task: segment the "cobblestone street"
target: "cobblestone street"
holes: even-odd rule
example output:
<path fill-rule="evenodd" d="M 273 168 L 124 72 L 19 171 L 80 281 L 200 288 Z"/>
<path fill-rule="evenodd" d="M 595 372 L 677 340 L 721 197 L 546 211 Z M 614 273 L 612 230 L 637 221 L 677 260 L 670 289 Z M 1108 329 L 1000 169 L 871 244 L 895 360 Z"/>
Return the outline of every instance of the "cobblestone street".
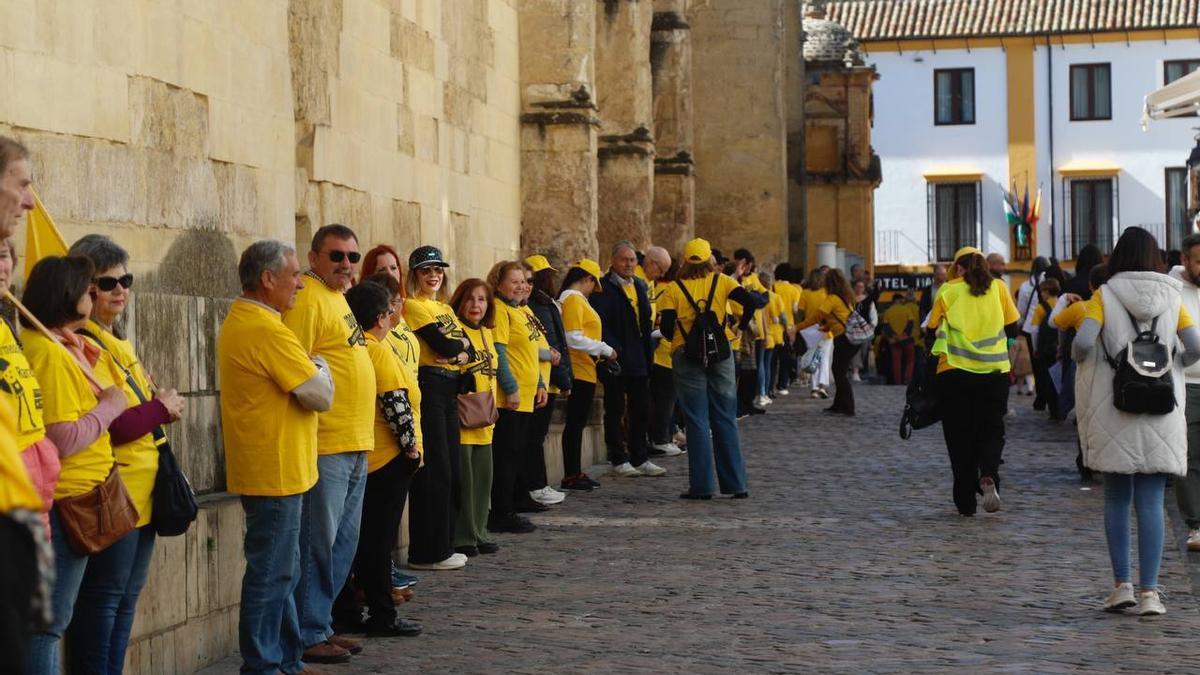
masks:
<path fill-rule="evenodd" d="M 686 485 L 686 458 L 663 460 L 671 474 L 661 479 L 605 479 L 599 492 L 570 496 L 564 505 L 534 518 L 540 529 L 532 535 L 499 535 L 500 554 L 473 560 L 463 572 L 422 573 L 415 601 L 401 608 L 403 617 L 423 622 L 426 634 L 414 639 L 372 640 L 348 666 L 321 666 L 334 673 L 399 672 L 1114 672 L 1186 672 L 1200 627 L 1174 519 L 1161 577 L 1169 614 L 1156 618 L 1104 614 L 1099 608 L 1112 583 L 1102 527 L 1102 490 L 1081 488 L 1073 468 L 1075 449 L 1071 426 L 1052 424 L 1029 410 L 1030 398 L 1011 398 L 1019 416 L 1009 421 L 1000 513 L 960 519 L 950 500 L 950 473 L 939 426 L 918 432 L 906 443 L 896 435 L 902 388 L 858 385 L 859 418 L 829 418 L 819 411 L 829 403 L 791 395 L 772 406 L 769 414 L 741 422 L 750 478 L 749 501 L 685 502 L 676 498 Z M 236 673 L 238 660 L 232 656 L 206 673 Z"/>

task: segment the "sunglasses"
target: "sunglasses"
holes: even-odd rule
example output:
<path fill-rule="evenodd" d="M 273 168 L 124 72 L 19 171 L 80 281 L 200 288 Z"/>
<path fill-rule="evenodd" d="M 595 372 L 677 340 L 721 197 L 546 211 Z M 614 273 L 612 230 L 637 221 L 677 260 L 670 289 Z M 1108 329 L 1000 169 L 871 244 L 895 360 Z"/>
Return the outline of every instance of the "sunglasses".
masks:
<path fill-rule="evenodd" d="M 118 278 L 109 276 L 98 277 L 93 280 L 99 290 L 106 292 L 113 291 L 118 284 L 125 289 L 129 289 L 133 285 L 134 277 L 130 272 Z"/>
<path fill-rule="evenodd" d="M 332 262 L 339 263 L 346 259 L 348 259 L 350 263 L 357 264 L 361 258 L 361 254 L 358 252 L 348 252 L 350 253 L 335 250 L 328 253 L 328 256 Z"/>

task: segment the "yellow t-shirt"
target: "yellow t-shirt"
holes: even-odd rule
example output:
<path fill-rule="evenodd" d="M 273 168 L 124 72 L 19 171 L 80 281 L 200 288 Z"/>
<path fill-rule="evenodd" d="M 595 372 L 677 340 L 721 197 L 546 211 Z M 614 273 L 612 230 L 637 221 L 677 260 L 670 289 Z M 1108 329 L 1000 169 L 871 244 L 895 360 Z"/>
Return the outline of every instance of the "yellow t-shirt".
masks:
<path fill-rule="evenodd" d="M 139 514 L 138 528 L 150 523 L 153 501 L 153 491 L 158 469 L 159 452 L 153 434 L 148 434 L 122 445 L 114 446 L 113 450 L 120 465 L 120 475 Z M 148 401 L 153 397 L 151 385 L 131 343 L 106 331 L 94 321 L 89 321 L 85 329 L 99 340 L 99 344 L 112 358 L 121 371 L 122 375 L 128 374 Z M 122 377 L 121 382 L 130 409 L 139 405 L 143 402 L 134 392 L 126 378 Z"/>
<path fill-rule="evenodd" d="M 21 336 L 24 343 L 24 352 L 43 391 L 43 417 L 46 425 L 77 421 L 98 405 L 97 397 L 79 365 L 62 345 L 33 330 L 24 330 Z M 115 458 L 109 434 L 106 430 L 86 448 L 61 460 L 61 473 L 54 494 L 55 499 L 84 494 L 104 481 L 113 467 Z M 112 359 L 107 353 L 102 352 L 92 370 L 97 379 L 104 387 L 113 386 L 121 382 Z"/>
<path fill-rule="evenodd" d="M 738 288 L 738 283 L 732 278 L 723 274 L 711 273 L 701 278 L 683 280 L 683 284 L 701 311 L 708 311 L 706 304 L 715 276 L 717 285 L 713 298 L 711 309 L 716 316 L 718 321 L 724 324 L 731 305 L 735 306 L 734 310 L 739 316 L 741 311 L 739 303 L 729 301 L 729 295 Z M 684 331 L 690 333 L 697 318 L 697 313 L 683 293 L 678 284 L 672 284 L 659 300 L 659 312 L 673 310 L 676 315 L 676 326 L 672 341 L 672 351 L 683 348 L 685 342 Z"/>
<path fill-rule="evenodd" d="M 517 381 L 520 398 L 519 412 L 532 412 L 540 378 L 540 369 L 534 325 L 529 321 L 530 316 L 517 307 L 513 307 L 503 300 L 497 299 L 495 306 L 495 325 L 493 331 L 495 343 L 505 345 L 508 364 L 514 377 Z"/>
<path fill-rule="evenodd" d="M 806 320 L 796 326 L 800 328 L 813 324 L 807 320 L 813 313 L 818 312 L 825 302 L 827 298 L 827 292 L 823 289 L 803 289 L 801 295 L 800 306 L 801 312 Z M 828 338 L 832 338 L 833 334 L 827 330 L 824 337 Z"/>
<path fill-rule="evenodd" d="M 416 440 L 419 452 L 423 452 L 423 438 L 420 409 L 421 403 L 421 394 L 418 384 L 421 349 L 418 336 L 412 331 L 402 317 L 397 317 L 398 322 L 388 334 L 387 342 L 401 365 L 409 395 L 409 400 L 413 410 Z"/>
<path fill-rule="evenodd" d="M 405 321 L 413 332 L 431 324 L 436 325 L 441 333 L 452 339 L 461 340 L 465 334 L 450 306 L 433 298 L 410 297 L 404 302 L 403 315 Z M 437 367 L 456 372 L 461 368 L 457 365 L 452 363 L 437 363 L 443 357 L 423 340 L 419 335 L 414 333 L 418 343 L 419 365 L 423 367 Z"/>
<path fill-rule="evenodd" d="M 538 350 L 549 350 L 550 346 L 544 326 L 536 316 L 528 305 L 523 305 L 520 309 L 526 316 L 526 321 L 530 323 L 534 341 Z M 550 378 L 552 367 L 551 361 L 541 361 L 539 355 L 539 375 L 543 384 L 549 391 L 557 393 L 557 389 L 551 385 Z"/>
<path fill-rule="evenodd" d="M 776 281 L 774 290 L 784 299 L 788 318 L 788 325 L 795 325 L 795 320 L 799 307 L 802 290 L 799 286 L 790 282 L 782 281 Z"/>
<path fill-rule="evenodd" d="M 1054 327 L 1064 330 L 1069 329 L 1073 329 L 1078 330 L 1086 317 L 1086 313 L 1088 306 L 1088 301 L 1079 300 L 1067 306 L 1052 318 Z"/>
<path fill-rule="evenodd" d="M 562 306 L 564 330 L 568 332 L 579 331 L 587 338 L 600 341 L 602 334 L 602 325 L 601 318 L 582 294 L 572 293 L 563 300 Z M 570 349 L 569 354 L 574 379 L 579 381 L 593 383 L 597 382 L 596 362 L 592 356 L 580 350 Z"/>
<path fill-rule="evenodd" d="M 465 331 L 476 353 L 479 358 L 471 363 L 463 366 L 464 372 L 474 378 L 475 392 L 492 391 L 495 402 L 499 403 L 502 395 L 497 380 L 498 356 L 496 352 L 494 336 L 491 329 L 485 327 L 475 328 L 464 326 Z M 476 429 L 460 429 L 460 443 L 464 445 L 486 446 L 492 444 L 494 425 Z"/>
<path fill-rule="evenodd" d="M 893 330 L 894 339 L 900 339 L 906 337 L 913 337 L 918 330 L 920 322 L 918 317 L 919 311 L 918 305 L 913 302 L 893 302 L 883 314 L 882 321 Z M 905 326 L 909 327 L 907 331 Z"/>
<path fill-rule="evenodd" d="M 637 300 L 636 283 L 632 282 L 628 284 L 622 284 L 620 285 L 625 296 L 632 306 L 635 319 L 640 322 L 640 313 Z"/>
<path fill-rule="evenodd" d="M 674 282 L 660 280 L 653 283 L 650 289 L 650 297 L 653 316 L 656 323 L 661 312 L 659 302 L 661 297 Z M 653 357 L 654 364 L 668 369 L 672 368 L 671 355 L 671 341 L 664 339 L 659 339 L 656 345 Z"/>
<path fill-rule="evenodd" d="M 234 301 L 217 337 L 217 364 L 222 385 L 220 400 L 221 422 L 225 450 L 227 486 L 230 492 L 254 496 L 286 496 L 304 493 L 317 482 L 318 413 L 304 409 L 290 392 L 316 374 L 317 368 L 293 332 L 285 326 L 276 312 L 255 302 L 239 299 Z"/>
<path fill-rule="evenodd" d="M 765 316 L 768 323 L 768 349 L 784 344 L 784 332 L 788 314 L 783 297 L 778 293 L 770 292 L 768 304 L 764 311 Z"/>
<path fill-rule="evenodd" d="M 837 337 L 845 333 L 845 322 L 849 320 L 850 308 L 840 296 L 826 294 L 817 308 L 806 308 L 805 320 L 797 326 L 800 330 L 819 323 L 828 336 Z"/>
<path fill-rule="evenodd" d="M 18 450 L 25 450 L 45 436 L 42 407 L 43 403 L 41 389 L 30 365 L 7 322 L 0 320 L 0 398 L 7 399 L 12 403 L 16 418 L 16 443 Z"/>
<path fill-rule="evenodd" d="M 20 455 L 21 449 L 17 446 L 18 426 L 15 410 L 9 397 L 0 397 L 0 515 L 16 509 L 21 509 L 37 512 L 41 511 L 43 503 L 32 483 Z"/>
<path fill-rule="evenodd" d="M 390 345 L 380 341 L 372 334 L 366 332 L 367 350 L 371 360 L 375 376 L 375 391 L 376 395 L 400 389 L 408 389 L 400 363 Z M 374 407 L 375 416 L 373 429 L 374 439 L 373 451 L 367 454 L 368 473 L 378 470 L 400 455 L 401 450 L 393 433 L 383 416 L 378 400 L 376 400 Z"/>
<path fill-rule="evenodd" d="M 965 283 L 962 278 L 957 278 L 948 281 L 940 287 L 927 321 L 927 329 L 936 329 L 948 310 L 945 301 L 945 295 L 941 292 L 946 289 L 947 284 L 958 283 Z M 1003 325 L 1006 326 L 1019 320 L 1020 316 L 1011 292 L 1000 292 L 1003 317 Z M 939 374 L 955 368 L 949 364 L 946 354 L 940 354 L 938 366 L 936 372 Z"/>
<path fill-rule="evenodd" d="M 1096 321 L 1100 326 L 1104 326 L 1104 313 L 1101 289 L 1097 289 L 1086 303 L 1086 307 L 1084 311 L 1084 320 L 1090 319 Z M 1177 331 L 1181 331 L 1196 325 L 1194 319 L 1181 303 L 1177 324 Z"/>
<path fill-rule="evenodd" d="M 329 365 L 334 384 L 334 400 L 331 409 L 318 415 L 318 451 L 321 455 L 370 450 L 374 445 L 374 412 L 375 392 L 374 373 L 363 332 L 354 317 L 342 292 L 329 287 L 311 272 L 305 275 L 305 286 L 297 294 L 294 307 L 283 316 L 283 322 L 295 335 L 308 354 L 323 357 Z"/>
<path fill-rule="evenodd" d="M 1048 313 L 1040 301 L 1034 306 L 1031 322 L 1032 326 L 1041 326 Z M 1052 311 L 1058 301 L 1058 297 L 1053 297 L 1046 303 Z"/>

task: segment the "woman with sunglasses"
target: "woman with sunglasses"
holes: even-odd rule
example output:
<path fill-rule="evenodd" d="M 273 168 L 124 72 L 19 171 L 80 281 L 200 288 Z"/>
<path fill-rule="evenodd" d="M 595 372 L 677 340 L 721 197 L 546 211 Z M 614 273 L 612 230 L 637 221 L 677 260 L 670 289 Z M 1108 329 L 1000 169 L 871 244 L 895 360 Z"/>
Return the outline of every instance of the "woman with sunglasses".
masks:
<path fill-rule="evenodd" d="M 453 537 L 460 490 L 459 460 L 460 442 L 457 402 L 459 376 L 462 366 L 474 361 L 474 350 L 448 302 L 449 294 L 445 263 L 441 251 L 432 246 L 423 246 L 413 251 L 409 259 L 408 286 L 414 293 L 403 305 L 403 317 L 416 334 L 420 347 L 418 381 L 421 392 L 421 422 L 424 450 L 424 467 L 414 477 L 410 491 L 409 543 L 408 562 L 410 569 L 449 570 L 465 567 L 467 557 L 453 551 Z"/>
<path fill-rule="evenodd" d="M 76 616 L 70 629 L 72 670 L 81 673 L 97 667 L 104 672 L 121 672 L 138 597 L 144 586 L 155 544 L 155 532 L 152 524 L 152 497 L 159 461 L 158 438 L 166 439 L 160 427 L 179 420 L 184 408 L 184 399 L 173 389 L 154 389 L 132 345 L 121 328 L 120 320 L 128 304 L 134 277 L 127 270 L 128 253 L 107 236 L 90 234 L 75 242 L 68 254 L 88 258 L 97 271 L 93 279 L 91 316 L 78 332 L 114 360 L 129 408 L 110 428 L 114 452 L 124 481 L 140 517 L 135 531 L 90 560 L 78 595 Z"/>

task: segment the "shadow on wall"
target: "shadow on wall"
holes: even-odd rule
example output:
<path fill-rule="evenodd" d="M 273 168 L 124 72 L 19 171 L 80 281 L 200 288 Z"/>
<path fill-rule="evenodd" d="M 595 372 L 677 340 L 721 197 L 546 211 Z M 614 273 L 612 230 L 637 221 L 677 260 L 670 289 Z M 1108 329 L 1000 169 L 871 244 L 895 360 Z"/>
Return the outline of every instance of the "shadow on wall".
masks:
<path fill-rule="evenodd" d="M 241 291 L 237 273 L 239 254 L 233 243 L 225 234 L 212 230 L 191 230 L 176 239 L 172 244 L 155 271 L 147 275 L 147 288 L 153 292 L 176 295 L 224 298 L 235 298 Z"/>

